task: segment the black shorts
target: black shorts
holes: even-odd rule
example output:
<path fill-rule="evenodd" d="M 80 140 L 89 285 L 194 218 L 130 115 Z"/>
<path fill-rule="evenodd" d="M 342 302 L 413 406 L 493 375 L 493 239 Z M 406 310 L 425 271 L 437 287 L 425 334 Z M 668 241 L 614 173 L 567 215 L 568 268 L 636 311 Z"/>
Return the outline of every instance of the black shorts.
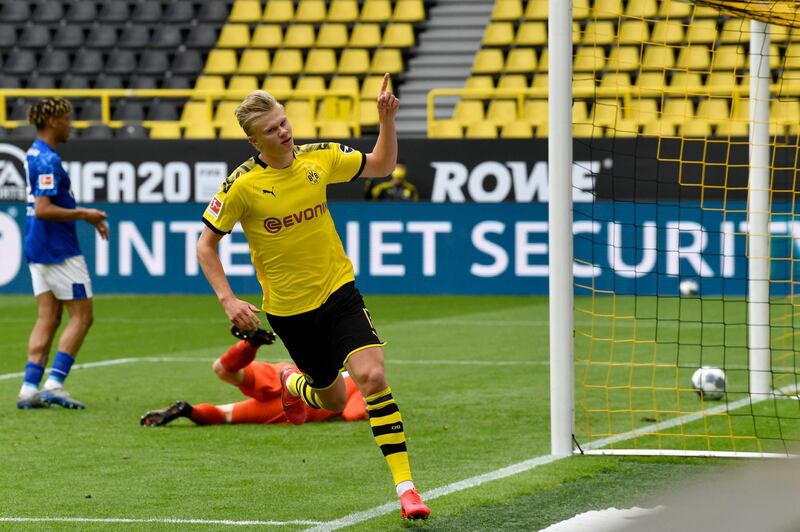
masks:
<path fill-rule="evenodd" d="M 354 282 L 350 282 L 337 289 L 320 308 L 292 316 L 278 316 L 267 314 L 268 321 L 276 334 L 280 337 L 294 362 L 304 374 L 313 388 L 324 389 L 334 384 L 349 355 L 363 348 L 383 345 L 378 336 L 362 297 Z"/>

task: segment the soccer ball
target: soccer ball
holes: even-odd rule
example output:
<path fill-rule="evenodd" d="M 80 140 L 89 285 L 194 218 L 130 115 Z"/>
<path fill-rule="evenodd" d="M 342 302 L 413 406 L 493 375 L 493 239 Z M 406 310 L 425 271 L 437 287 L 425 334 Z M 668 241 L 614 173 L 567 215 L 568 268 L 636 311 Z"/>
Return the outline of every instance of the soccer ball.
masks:
<path fill-rule="evenodd" d="M 686 297 L 691 296 L 696 296 L 699 292 L 699 286 L 698 282 L 692 279 L 688 279 L 680 282 L 679 286 L 679 290 L 681 295 Z"/>
<path fill-rule="evenodd" d="M 722 369 L 711 366 L 703 366 L 695 371 L 691 378 L 693 389 L 706 400 L 719 400 L 724 396 L 727 382 L 725 373 Z"/>

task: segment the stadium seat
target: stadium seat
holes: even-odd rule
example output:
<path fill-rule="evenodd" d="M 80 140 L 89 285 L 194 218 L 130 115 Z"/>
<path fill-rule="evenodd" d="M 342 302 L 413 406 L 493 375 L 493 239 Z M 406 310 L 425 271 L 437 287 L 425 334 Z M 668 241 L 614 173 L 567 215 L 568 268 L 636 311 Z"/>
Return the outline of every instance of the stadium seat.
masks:
<path fill-rule="evenodd" d="M 360 90 L 359 81 L 357 77 L 353 76 L 335 76 L 330 80 L 329 90 L 334 91 L 344 91 L 356 94 L 358 94 Z"/>
<path fill-rule="evenodd" d="M 181 128 L 177 124 L 165 123 L 163 124 L 155 124 L 151 126 L 149 133 L 150 139 L 167 140 L 181 139 Z"/>
<path fill-rule="evenodd" d="M 2 3 L 2 8 L 0 8 L 0 20 L 6 23 L 21 22 L 26 22 L 31 19 L 30 2 L 23 0 L 10 0 Z"/>
<path fill-rule="evenodd" d="M 251 39 L 250 46 L 256 48 L 277 48 L 281 46 L 283 42 L 283 32 L 281 26 L 277 24 L 262 24 L 257 26 L 256 26 Z"/>
<path fill-rule="evenodd" d="M 352 137 L 352 131 L 348 122 L 341 120 L 334 120 L 330 121 L 322 122 L 319 128 L 318 137 L 326 139 L 346 139 Z"/>
<path fill-rule="evenodd" d="M 383 81 L 383 75 L 371 75 L 366 77 L 365 77 L 362 83 L 360 94 L 362 100 L 369 100 L 369 103 L 374 106 L 374 102 L 378 95 Z M 391 92 L 394 88 L 393 81 L 390 79 L 387 89 Z"/>
<path fill-rule="evenodd" d="M 52 45 L 57 49 L 76 49 L 81 47 L 84 42 L 84 34 L 83 30 L 80 26 L 72 25 L 59 26 L 52 40 Z M 3 29 L 0 29 L 0 33 L 2 33 Z M 0 46 L 2 46 L 1 41 Z"/>
<path fill-rule="evenodd" d="M 79 135 L 81 139 L 92 140 L 101 140 L 113 138 L 113 132 L 111 128 L 104 124 L 93 124 L 81 130 Z"/>
<path fill-rule="evenodd" d="M 239 127 L 235 117 L 235 110 L 240 103 L 237 101 L 223 101 L 218 103 L 214 112 L 213 122 L 220 127 L 227 125 L 230 127 Z"/>
<path fill-rule="evenodd" d="M 625 11 L 625 16 L 632 18 L 643 18 L 652 19 L 658 14 L 659 2 L 656 0 L 638 0 L 634 1 L 629 1 Z"/>
<path fill-rule="evenodd" d="M 517 46 L 544 46 L 547 42 L 547 28 L 545 22 L 523 22 L 517 29 L 514 44 Z"/>
<path fill-rule="evenodd" d="M 161 80 L 161 76 L 147 75 L 142 75 L 139 73 L 134 73 L 129 79 L 127 88 L 136 89 L 142 89 L 149 90 L 158 88 L 159 82 Z"/>
<path fill-rule="evenodd" d="M 572 119 L 573 123 L 587 123 L 589 119 L 588 105 L 585 100 L 574 100 L 572 107 Z"/>
<path fill-rule="evenodd" d="M 598 87 L 605 89 L 612 89 L 617 91 L 621 94 L 628 93 L 631 87 L 631 83 L 630 74 L 623 72 L 619 72 L 607 71 L 607 73 L 603 74 Z"/>
<path fill-rule="evenodd" d="M 546 21 L 548 18 L 549 6 L 548 4 L 549 0 L 528 0 L 525 6 L 523 17 L 527 21 Z M 585 15 L 582 17 L 575 14 L 575 10 L 579 2 L 573 2 L 573 18 L 587 18 L 589 14 L 588 11 L 588 3 Z"/>
<path fill-rule="evenodd" d="M 295 138 L 313 140 L 317 139 L 316 127 L 310 122 L 301 121 L 297 123 L 292 122 L 293 135 Z"/>
<path fill-rule="evenodd" d="M 270 60 L 268 51 L 259 49 L 246 49 L 242 54 L 236 73 L 248 75 L 264 75 L 270 72 Z M 279 71 L 280 67 L 275 65 L 279 59 L 278 55 L 282 52 L 291 52 L 287 50 L 279 50 L 276 54 L 273 62 L 272 67 L 276 73 L 284 73 Z"/>
<path fill-rule="evenodd" d="M 378 49 L 373 53 L 371 62 L 369 72 L 375 74 L 381 74 L 385 73 L 396 74 L 401 74 L 404 69 L 402 55 L 399 49 Z"/>
<path fill-rule="evenodd" d="M 294 4 L 292 0 L 268 0 L 262 16 L 262 21 L 269 23 L 288 23 L 292 21 L 294 17 Z"/>
<path fill-rule="evenodd" d="M 576 51 L 573 62 L 573 70 L 576 72 L 597 72 L 603 70 L 606 62 L 605 54 L 603 48 L 592 46 L 582 46 Z"/>
<path fill-rule="evenodd" d="M 95 88 L 108 89 L 118 89 L 123 87 L 122 77 L 115 75 L 111 75 L 101 72 L 94 80 Z"/>
<path fill-rule="evenodd" d="M 605 66 L 606 70 L 613 72 L 618 71 L 627 71 L 638 70 L 641 64 L 640 55 L 640 48 L 637 46 L 619 46 L 611 49 Z"/>
<path fill-rule="evenodd" d="M 380 45 L 381 37 L 380 27 L 378 24 L 368 23 L 358 23 L 353 26 L 350 34 L 349 43 L 349 47 L 360 48 L 376 48 Z"/>
<path fill-rule="evenodd" d="M 326 91 L 325 78 L 321 76 L 313 75 L 305 75 L 298 79 L 295 85 L 295 91 L 305 91 L 324 92 Z"/>
<path fill-rule="evenodd" d="M 359 121 L 362 126 L 367 127 L 374 127 L 378 125 L 379 118 L 377 108 L 374 99 L 366 100 L 362 99 L 359 106 Z"/>
<path fill-rule="evenodd" d="M 366 49 L 359 49 L 347 48 L 343 50 L 339 59 L 338 69 L 338 73 L 342 75 L 362 75 L 367 73 L 370 62 L 369 54 Z"/>
<path fill-rule="evenodd" d="M 42 75 L 38 75 L 27 79 L 27 88 L 32 89 L 53 89 L 56 85 L 55 80 L 52 76 Z M 65 66 L 68 63 L 64 63 Z"/>
<path fill-rule="evenodd" d="M 102 107 L 100 101 L 96 99 L 86 101 L 86 102 L 77 106 L 75 114 L 77 120 L 92 121 L 98 121 L 102 119 Z"/>
<path fill-rule="evenodd" d="M 112 110 L 112 120 L 131 121 L 143 121 L 145 116 L 144 105 L 139 101 L 133 101 L 117 100 L 115 106 Z"/>
<path fill-rule="evenodd" d="M 504 68 L 504 72 L 515 73 L 528 73 L 536 70 L 537 62 L 536 54 L 533 48 L 515 48 L 510 50 L 507 56 Z"/>
<path fill-rule="evenodd" d="M 596 19 L 619 19 L 623 12 L 622 0 L 594 0 L 591 13 L 591 16 Z"/>
<path fill-rule="evenodd" d="M 722 45 L 717 47 L 712 54 L 711 65 L 712 71 L 734 70 L 739 69 L 746 68 L 748 62 L 745 51 L 741 45 Z"/>
<path fill-rule="evenodd" d="M 619 101 L 612 99 L 597 99 L 594 103 L 590 112 L 589 121 L 596 126 L 614 127 L 622 118 L 622 109 Z"/>
<path fill-rule="evenodd" d="M 466 138 L 497 138 L 497 128 L 489 122 L 475 122 L 466 128 Z"/>
<path fill-rule="evenodd" d="M 191 124 L 204 123 L 210 123 L 213 119 L 213 117 L 206 102 L 202 101 L 190 101 L 185 103 L 180 115 L 180 120 Z"/>
<path fill-rule="evenodd" d="M 213 25 L 205 24 L 200 24 L 191 29 L 185 41 L 185 45 L 189 48 L 196 48 L 209 49 L 214 47 L 217 41 L 217 30 Z"/>
<path fill-rule="evenodd" d="M 309 51 L 306 58 L 304 72 L 310 75 L 332 75 L 336 70 L 337 62 L 334 50 L 325 48 L 313 49 Z"/>
<path fill-rule="evenodd" d="M 182 138 L 189 139 L 199 140 L 206 139 L 212 139 L 216 138 L 216 132 L 214 126 L 208 122 L 201 122 L 197 123 L 194 123 L 188 126 L 184 130 L 184 137 Z"/>
<path fill-rule="evenodd" d="M 3 72 L 7 74 L 27 74 L 35 70 L 36 66 L 36 57 L 33 51 L 29 50 L 12 50 L 8 55 L 5 63 L 3 67 Z"/>
<path fill-rule="evenodd" d="M 163 15 L 162 4 L 159 0 L 141 0 L 135 4 L 135 6 L 131 18 L 134 22 L 141 23 L 157 23 L 161 21 Z"/>
<path fill-rule="evenodd" d="M 429 128 L 427 132 L 429 138 L 463 138 L 463 131 L 461 126 L 456 122 L 452 120 L 438 120 L 429 125 Z"/>
<path fill-rule="evenodd" d="M 502 74 L 498 80 L 497 85 L 497 89 L 519 89 L 524 90 L 528 88 L 527 76 L 521 74 Z"/>
<path fill-rule="evenodd" d="M 89 78 L 85 76 L 77 75 L 69 73 L 60 78 L 61 88 L 64 89 L 85 89 L 90 87 Z M 0 86 L 3 86 L 1 82 Z"/>
<path fill-rule="evenodd" d="M 717 126 L 717 130 L 716 132 L 717 136 L 726 137 L 748 137 L 749 131 L 748 123 L 744 121 L 729 121 L 721 123 Z"/>
<path fill-rule="evenodd" d="M 174 49 L 183 44 L 183 39 L 180 28 L 172 25 L 158 25 L 153 27 L 153 33 L 150 45 L 151 47 L 163 49 Z"/>
<path fill-rule="evenodd" d="M 508 46 L 514 41 L 514 25 L 510 22 L 491 22 L 486 28 L 483 35 L 482 42 L 482 46 L 496 46 L 501 47 Z"/>
<path fill-rule="evenodd" d="M 285 104 L 285 108 L 286 114 L 290 122 L 295 126 L 301 123 L 305 123 L 314 124 L 314 111 L 309 101 L 305 100 L 288 100 Z"/>
<path fill-rule="evenodd" d="M 589 46 L 606 46 L 614 43 L 617 35 L 613 22 L 609 21 L 590 21 L 586 26 L 581 39 L 581 44 Z"/>
<path fill-rule="evenodd" d="M 485 119 L 489 122 L 496 126 L 502 126 L 519 118 L 516 100 L 494 99 L 488 103 Z"/>
<path fill-rule="evenodd" d="M 226 21 L 228 18 L 228 8 L 224 0 L 204 0 L 200 5 L 200 9 L 197 15 L 197 19 L 202 22 L 219 23 Z"/>
<path fill-rule="evenodd" d="M 316 40 L 316 46 L 327 48 L 342 48 L 346 46 L 349 38 L 348 34 L 347 25 L 340 23 L 323 23 L 319 29 Z"/>
<path fill-rule="evenodd" d="M 290 48 L 298 48 L 305 49 L 313 47 L 315 40 L 315 32 L 313 24 L 302 24 L 294 23 L 287 28 L 283 38 L 283 46 Z"/>
<path fill-rule="evenodd" d="M 630 107 L 624 110 L 625 118 L 638 125 L 643 125 L 658 119 L 658 104 L 656 100 L 652 98 L 645 99 L 635 99 L 631 101 Z"/>
<path fill-rule="evenodd" d="M 392 16 L 392 21 L 397 22 L 418 23 L 424 21 L 426 17 L 424 5 L 422 0 L 403 0 L 401 1 L 396 1 L 394 10 Z"/>
<path fill-rule="evenodd" d="M 750 38 L 750 25 L 748 20 L 743 18 L 730 18 L 724 22 L 719 34 L 719 42 L 723 44 L 736 44 L 749 42 Z M 770 39 L 772 42 L 776 42 L 773 34 L 771 32 Z M 776 27 L 771 25 L 770 30 Z"/>
<path fill-rule="evenodd" d="M 207 74 L 212 74 L 227 75 L 232 74 L 237 71 L 237 66 L 238 62 L 235 50 L 219 49 L 213 49 L 209 52 L 203 72 Z M 247 53 L 253 50 L 246 50 Z M 246 74 L 251 72 L 242 72 Z"/>
<path fill-rule="evenodd" d="M 616 123 L 615 127 L 607 131 L 606 136 L 612 136 L 616 138 L 627 137 L 634 137 L 638 135 L 639 131 L 639 124 L 629 120 L 622 119 Z"/>
<path fill-rule="evenodd" d="M 515 21 L 521 19 L 523 15 L 522 0 L 505 0 L 503 1 L 494 2 L 494 6 L 491 15 L 491 21 Z"/>
<path fill-rule="evenodd" d="M 687 27 L 686 32 L 686 41 L 689 45 L 704 44 L 712 44 L 717 38 L 717 19 L 699 19 L 695 18 Z"/>
<path fill-rule="evenodd" d="M 635 83 L 636 90 L 644 94 L 652 93 L 653 91 L 657 91 L 659 95 L 663 92 L 663 88 L 666 84 L 665 72 L 642 72 L 637 76 Z"/>
<path fill-rule="evenodd" d="M 712 135 L 711 125 L 707 120 L 699 118 L 695 118 L 679 124 L 678 129 L 679 134 L 684 137 L 707 137 Z"/>
<path fill-rule="evenodd" d="M 271 75 L 265 79 L 262 85 L 262 89 L 274 94 L 283 92 L 284 93 L 290 93 L 293 89 L 292 78 L 289 76 L 275 75 Z"/>
<path fill-rule="evenodd" d="M 89 33 L 86 39 L 85 46 L 89 48 L 102 49 L 107 49 L 116 46 L 117 42 L 117 30 L 112 26 L 99 25 L 92 28 Z"/>
<path fill-rule="evenodd" d="M 549 121 L 548 108 L 548 102 L 545 100 L 536 99 L 534 100 L 528 100 L 524 102 L 521 120 L 530 125 L 537 127 Z M 584 104 L 585 109 L 585 101 Z"/>
<path fill-rule="evenodd" d="M 319 24 L 326 20 L 326 4 L 325 0 L 300 0 L 296 7 L 294 19 L 296 23 L 302 23 Z"/>
<path fill-rule="evenodd" d="M 69 67 L 69 57 L 67 52 L 63 50 L 53 50 L 48 53 L 43 53 L 37 68 L 38 72 L 42 74 L 58 75 L 66 73 Z"/>
<path fill-rule="evenodd" d="M 136 68 L 136 59 L 134 53 L 129 50 L 114 49 L 109 54 L 104 68 L 106 72 L 113 74 L 125 75 L 133 72 Z"/>
<path fill-rule="evenodd" d="M 463 99 L 456 103 L 453 111 L 452 120 L 460 126 L 466 127 L 474 122 L 483 121 L 485 120 L 484 102 L 477 100 L 465 100 Z"/>
<path fill-rule="evenodd" d="M 671 47 L 649 45 L 645 47 L 642 62 L 642 70 L 652 70 L 663 71 L 671 68 L 674 66 L 675 62 L 673 51 Z"/>
<path fill-rule="evenodd" d="M 465 89 L 486 90 L 491 90 L 495 88 L 494 80 L 492 76 L 478 75 L 471 75 L 466 81 L 464 87 Z M 464 96 L 465 99 L 482 98 L 479 96 Z"/>
<path fill-rule="evenodd" d="M 531 84 L 531 88 L 538 89 L 549 89 L 549 75 L 546 73 L 538 73 L 533 76 Z"/>
<path fill-rule="evenodd" d="M 36 21 L 36 23 L 55 23 L 63 20 L 64 16 L 63 2 L 56 0 L 45 0 L 36 3 L 31 20 Z"/>
<path fill-rule="evenodd" d="M 163 21 L 166 23 L 177 24 L 189 22 L 194 19 L 194 6 L 192 0 L 173 0 L 167 3 L 164 13 Z"/>
<path fill-rule="evenodd" d="M 226 123 L 221 126 L 219 130 L 219 139 L 246 139 L 246 135 L 238 124 L 230 123 Z"/>
<path fill-rule="evenodd" d="M 647 22 L 643 20 L 628 20 L 621 23 L 617 31 L 617 41 L 619 45 L 632 45 L 639 46 L 644 42 L 648 42 L 650 35 L 649 28 Z"/>
<path fill-rule="evenodd" d="M 233 23 L 255 23 L 260 21 L 262 16 L 262 9 L 260 0 L 236 0 L 232 6 L 230 15 L 228 20 Z"/>
<path fill-rule="evenodd" d="M 130 10 L 127 2 L 123 0 L 104 0 L 99 13 L 98 18 L 99 21 L 105 23 L 123 23 L 130 19 Z"/>
<path fill-rule="evenodd" d="M 296 75 L 302 72 L 303 60 L 301 52 L 296 49 L 280 49 L 275 52 L 272 61 L 272 66 L 271 73 L 282 75 Z"/>
<path fill-rule="evenodd" d="M 198 74 L 203 68 L 202 58 L 199 52 L 192 50 L 187 50 L 187 51 L 175 53 L 169 70 L 174 74 Z"/>
<path fill-rule="evenodd" d="M 706 46 L 700 45 L 690 45 L 679 49 L 678 56 L 675 65 L 676 69 L 687 70 L 708 70 L 710 63 L 710 55 L 709 50 Z"/>
<path fill-rule="evenodd" d="M 148 138 L 147 130 L 143 126 L 136 124 L 127 124 L 115 130 L 115 138 L 122 139 L 144 139 Z"/>
<path fill-rule="evenodd" d="M 502 51 L 494 48 L 478 49 L 473 62 L 472 71 L 475 74 L 496 74 L 501 71 L 505 62 Z"/>
<path fill-rule="evenodd" d="M 665 19 L 672 19 L 672 20 L 684 18 L 691 16 L 693 8 L 692 4 L 672 1 L 661 1 L 658 11 L 658 17 Z"/>
<path fill-rule="evenodd" d="M 692 101 L 686 98 L 679 98 L 668 98 L 663 104 L 660 120 L 659 121 L 664 123 L 677 124 L 692 119 L 694 116 L 694 107 Z"/>
<path fill-rule="evenodd" d="M 391 2 L 388 0 L 371 0 L 362 5 L 361 11 L 359 19 L 362 22 L 376 22 L 378 23 L 390 21 L 392 13 Z"/>
<path fill-rule="evenodd" d="M 359 12 L 357 0 L 332 0 L 329 6 L 327 19 L 329 22 L 340 23 L 352 23 L 357 21 Z"/>
<path fill-rule="evenodd" d="M 85 23 L 94 22 L 97 18 L 97 13 L 96 4 L 93 2 L 71 2 L 66 13 L 65 19 L 67 23 Z"/>
<path fill-rule="evenodd" d="M 41 49 L 50 44 L 50 31 L 46 26 L 40 25 L 31 25 L 24 28 L 18 38 L 17 45 L 22 48 Z"/>
<path fill-rule="evenodd" d="M 196 80 L 194 87 L 196 90 L 209 91 L 214 91 L 225 92 L 225 81 L 223 76 L 217 75 L 199 75 Z"/>
<path fill-rule="evenodd" d="M 125 26 L 120 35 L 117 44 L 119 47 L 124 48 L 138 49 L 148 47 L 151 41 L 149 27 L 142 25 Z"/>
<path fill-rule="evenodd" d="M 14 140 L 27 141 L 32 140 L 36 138 L 37 132 L 36 128 L 31 125 L 23 125 L 15 128 L 10 129 L 7 135 L 9 139 Z"/>
<path fill-rule="evenodd" d="M 250 44 L 250 31 L 247 24 L 225 24 L 221 30 L 216 45 L 217 48 L 247 48 Z"/>
<path fill-rule="evenodd" d="M 229 79 L 227 90 L 229 91 L 233 91 L 249 93 L 259 89 L 259 83 L 257 77 L 252 75 L 234 75 Z"/>
<path fill-rule="evenodd" d="M 0 88 L 7 89 L 14 89 L 21 88 L 22 84 L 20 78 L 15 76 L 9 76 L 4 74 L 0 74 Z"/>
<path fill-rule="evenodd" d="M 190 89 L 194 79 L 194 75 L 191 76 L 187 75 L 177 75 L 174 74 L 163 79 L 162 86 L 161 88 L 166 89 L 182 89 L 180 90 Z"/>
<path fill-rule="evenodd" d="M 14 47 L 17 42 L 17 35 L 16 26 L 12 24 L 6 24 L 0 23 L 0 49 L 4 49 L 7 51 Z"/>
<path fill-rule="evenodd" d="M 501 129 L 501 138 L 533 138 L 533 129 L 530 124 L 524 121 L 516 120 L 503 125 Z"/>
<path fill-rule="evenodd" d="M 665 44 L 674 45 L 685 42 L 684 37 L 684 25 L 680 21 L 672 20 L 659 20 L 655 22 L 651 35 L 651 42 L 659 44 Z"/>
<path fill-rule="evenodd" d="M 179 115 L 177 107 L 179 104 L 173 101 L 168 100 L 164 101 L 156 101 L 151 104 L 145 116 L 146 120 L 153 121 L 176 121 L 179 119 Z"/>

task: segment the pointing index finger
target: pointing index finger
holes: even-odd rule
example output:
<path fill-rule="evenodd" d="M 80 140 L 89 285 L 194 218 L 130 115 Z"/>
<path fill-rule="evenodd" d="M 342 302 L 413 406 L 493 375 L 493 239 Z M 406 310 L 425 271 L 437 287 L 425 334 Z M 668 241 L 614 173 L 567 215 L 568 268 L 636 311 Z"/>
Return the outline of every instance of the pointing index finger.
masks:
<path fill-rule="evenodd" d="M 382 84 L 380 92 L 382 93 L 385 92 L 388 86 L 390 75 L 389 73 L 385 73 L 384 75 Z"/>

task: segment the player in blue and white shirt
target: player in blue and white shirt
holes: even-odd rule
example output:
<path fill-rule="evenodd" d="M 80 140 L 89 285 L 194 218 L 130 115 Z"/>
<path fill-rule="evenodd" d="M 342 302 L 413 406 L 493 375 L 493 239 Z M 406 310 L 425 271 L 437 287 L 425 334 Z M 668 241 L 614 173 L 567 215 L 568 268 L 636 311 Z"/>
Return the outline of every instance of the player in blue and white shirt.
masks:
<path fill-rule="evenodd" d="M 109 238 L 105 211 L 77 207 L 71 191 L 71 181 L 54 148 L 68 139 L 71 120 L 72 105 L 65 98 L 43 98 L 32 105 L 28 112 L 28 121 L 38 129 L 37 137 L 27 152 L 27 178 L 29 191 L 24 249 L 32 277 L 33 291 L 38 303 L 38 318 L 29 338 L 28 355 L 24 379 L 17 402 L 18 407 L 24 409 L 41 407 L 55 404 L 68 408 L 83 409 L 84 405 L 71 397 L 64 389 L 63 385 L 81 345 L 93 321 L 92 290 L 87 266 L 78 244 L 75 221 L 82 220 L 94 225 L 103 239 Z M 40 392 L 39 387 L 49 355 L 54 336 L 60 324 L 64 305 L 68 308 L 69 320 L 59 339 L 56 354 L 47 380 Z"/>

